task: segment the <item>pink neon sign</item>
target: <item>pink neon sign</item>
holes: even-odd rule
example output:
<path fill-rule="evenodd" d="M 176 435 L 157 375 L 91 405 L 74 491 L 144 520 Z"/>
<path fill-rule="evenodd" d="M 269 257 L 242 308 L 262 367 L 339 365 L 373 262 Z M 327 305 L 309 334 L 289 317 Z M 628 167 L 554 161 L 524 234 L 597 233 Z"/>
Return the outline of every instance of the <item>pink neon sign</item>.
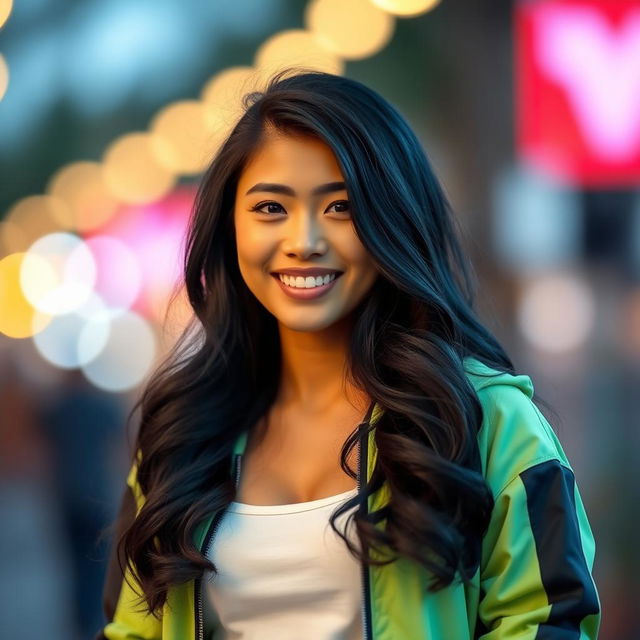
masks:
<path fill-rule="evenodd" d="M 586 186 L 619 186 L 640 184 L 640 4 L 626 0 L 549 0 L 521 3 L 516 10 L 516 83 L 518 152 L 525 161 L 566 181 Z"/>

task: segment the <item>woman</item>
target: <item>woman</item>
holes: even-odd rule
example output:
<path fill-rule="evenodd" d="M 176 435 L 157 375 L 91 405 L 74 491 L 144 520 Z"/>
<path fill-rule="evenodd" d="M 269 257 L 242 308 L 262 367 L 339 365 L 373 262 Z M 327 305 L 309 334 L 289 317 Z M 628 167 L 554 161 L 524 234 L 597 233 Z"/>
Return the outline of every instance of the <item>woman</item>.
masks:
<path fill-rule="evenodd" d="M 246 95 L 244 113 L 202 178 L 187 235 L 184 277 L 195 319 L 140 397 L 141 420 L 105 589 L 107 623 L 98 638 L 127 639 L 255 638 L 489 640 L 535 638 L 597 638 L 601 604 L 591 575 L 595 544 L 571 467 L 552 428 L 537 408 L 530 377 L 516 373 L 508 355 L 475 315 L 471 273 L 458 241 L 449 204 L 416 137 L 402 116 L 374 91 L 353 80 L 321 72 L 284 72 L 273 77 L 264 91 Z"/>

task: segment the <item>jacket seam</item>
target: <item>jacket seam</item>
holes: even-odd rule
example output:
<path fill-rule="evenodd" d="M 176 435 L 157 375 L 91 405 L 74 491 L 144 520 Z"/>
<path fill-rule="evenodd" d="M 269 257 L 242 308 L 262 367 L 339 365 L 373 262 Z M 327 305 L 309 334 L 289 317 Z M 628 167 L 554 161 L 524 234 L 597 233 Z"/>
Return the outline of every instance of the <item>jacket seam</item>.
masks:
<path fill-rule="evenodd" d="M 494 498 L 495 502 L 503 492 L 516 480 L 520 477 L 522 473 L 543 462 L 554 460 L 573 473 L 573 470 L 562 459 L 557 456 L 546 454 L 533 460 L 526 466 L 521 469 L 509 479 L 495 496 Z"/>

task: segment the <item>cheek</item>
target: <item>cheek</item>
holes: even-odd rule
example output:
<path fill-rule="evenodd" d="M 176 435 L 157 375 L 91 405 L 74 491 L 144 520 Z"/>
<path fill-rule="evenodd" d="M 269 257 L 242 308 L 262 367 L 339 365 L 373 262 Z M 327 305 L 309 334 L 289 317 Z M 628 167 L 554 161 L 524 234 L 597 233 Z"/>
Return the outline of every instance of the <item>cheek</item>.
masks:
<path fill-rule="evenodd" d="M 371 289 L 380 276 L 378 269 L 371 257 L 363 248 L 363 252 L 360 254 L 357 271 L 361 287 L 365 294 Z"/>
<path fill-rule="evenodd" d="M 261 255 L 265 250 L 266 244 L 264 235 L 259 234 L 253 225 L 241 224 L 236 223 L 236 228 L 235 237 L 238 256 L 239 260 L 243 261 L 249 264 L 253 263 L 260 259 Z"/>
<path fill-rule="evenodd" d="M 370 255 L 358 239 L 358 242 L 351 241 L 348 246 L 343 246 L 344 251 L 343 255 L 344 263 L 349 266 L 348 271 L 350 284 L 349 287 L 351 293 L 359 299 L 369 291 L 379 275 L 377 268 Z"/>
<path fill-rule="evenodd" d="M 253 291 L 257 293 L 257 287 L 265 287 L 265 278 L 271 278 L 268 272 L 269 265 L 273 264 L 273 247 L 264 233 L 258 233 L 248 225 L 245 229 L 239 229 L 236 238 L 237 261 L 241 275 L 245 282 Z"/>
<path fill-rule="evenodd" d="M 377 269 L 370 255 L 357 237 L 352 240 L 346 250 L 348 251 L 349 261 L 354 269 L 358 271 L 363 277 L 368 278 L 372 273 L 377 273 Z"/>

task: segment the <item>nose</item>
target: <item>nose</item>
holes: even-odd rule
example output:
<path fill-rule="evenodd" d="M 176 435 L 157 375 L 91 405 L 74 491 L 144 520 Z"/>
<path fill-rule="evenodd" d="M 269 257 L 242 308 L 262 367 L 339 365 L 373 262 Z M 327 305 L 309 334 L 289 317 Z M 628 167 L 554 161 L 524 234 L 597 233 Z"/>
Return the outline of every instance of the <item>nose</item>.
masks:
<path fill-rule="evenodd" d="M 312 212 L 307 215 L 294 216 L 289 219 L 284 227 L 285 229 L 286 239 L 283 243 L 283 248 L 288 254 L 292 253 L 297 254 L 305 258 L 314 253 L 323 254 L 326 250 L 327 242 L 321 225 L 316 222 L 314 214 Z"/>

